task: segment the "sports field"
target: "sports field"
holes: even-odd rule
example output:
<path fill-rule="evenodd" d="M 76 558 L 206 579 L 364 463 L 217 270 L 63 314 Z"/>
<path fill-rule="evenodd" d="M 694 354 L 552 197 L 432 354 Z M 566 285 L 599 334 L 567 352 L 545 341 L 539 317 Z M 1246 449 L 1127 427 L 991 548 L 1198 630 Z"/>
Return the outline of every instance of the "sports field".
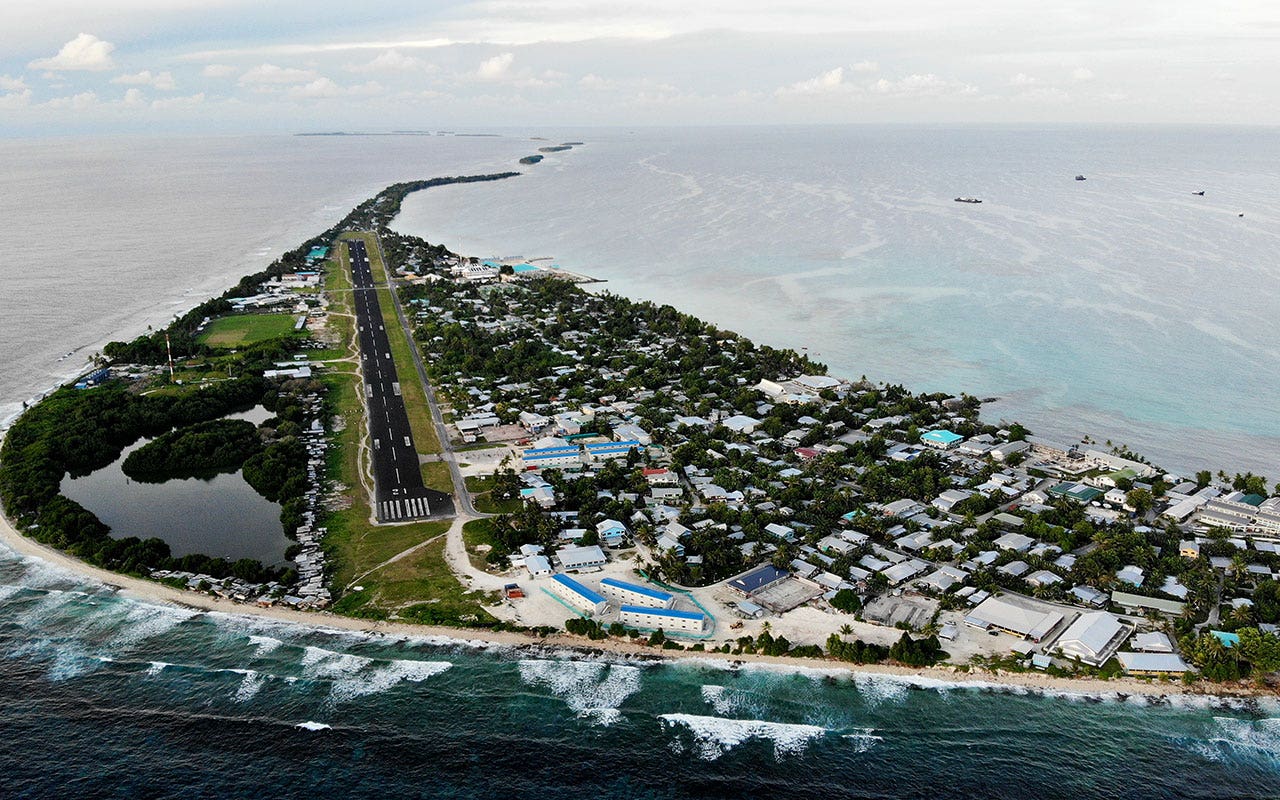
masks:
<path fill-rule="evenodd" d="M 238 314 L 214 319 L 199 336 L 200 343 L 214 347 L 231 348 L 244 346 L 258 342 L 290 335 L 294 333 L 295 317 L 289 314 Z"/>

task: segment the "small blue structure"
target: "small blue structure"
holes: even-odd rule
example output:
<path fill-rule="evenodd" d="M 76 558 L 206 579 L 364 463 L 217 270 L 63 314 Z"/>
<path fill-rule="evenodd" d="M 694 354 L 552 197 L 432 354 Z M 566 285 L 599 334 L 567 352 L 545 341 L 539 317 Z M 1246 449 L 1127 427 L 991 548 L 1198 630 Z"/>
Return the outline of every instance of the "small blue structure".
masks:
<path fill-rule="evenodd" d="M 96 386 L 110 379 L 111 376 L 110 369 L 105 367 L 96 370 L 74 384 L 74 388 L 82 390 Z"/>
<path fill-rule="evenodd" d="M 1215 630 L 1211 630 L 1210 633 L 1219 640 L 1224 647 L 1229 649 L 1237 646 L 1240 642 L 1240 637 L 1237 633 Z"/>
<path fill-rule="evenodd" d="M 513 274 L 522 274 L 540 271 L 540 268 L 534 265 L 526 263 L 513 266 Z"/>

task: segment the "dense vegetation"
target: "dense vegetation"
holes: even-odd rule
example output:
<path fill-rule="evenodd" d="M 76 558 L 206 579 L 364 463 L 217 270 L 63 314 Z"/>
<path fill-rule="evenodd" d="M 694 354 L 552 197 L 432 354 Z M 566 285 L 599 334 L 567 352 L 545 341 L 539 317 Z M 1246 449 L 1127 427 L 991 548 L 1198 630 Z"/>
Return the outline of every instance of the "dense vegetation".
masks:
<path fill-rule="evenodd" d="M 123 472 L 133 479 L 148 482 L 162 482 L 169 479 L 202 476 L 239 469 L 246 459 L 260 452 L 263 446 L 255 425 L 243 420 L 218 419 L 181 428 L 162 435 L 131 453 L 122 464 Z"/>
<path fill-rule="evenodd" d="M 107 527 L 88 510 L 58 493 L 65 474 L 82 475 L 104 467 L 118 457 L 122 450 L 140 438 L 159 436 L 174 428 L 206 422 L 255 406 L 261 399 L 265 385 L 259 377 L 247 377 L 211 385 L 205 389 L 180 395 L 135 395 L 114 384 L 87 391 L 61 389 L 23 415 L 10 430 L 0 451 L 0 488 L 5 512 L 38 541 L 60 548 L 95 565 L 124 572 L 138 572 L 148 569 L 179 569 L 221 577 L 232 576 L 259 582 L 288 578 L 288 571 L 264 567 L 250 558 L 236 562 L 198 555 L 173 558 L 166 543 L 157 539 L 111 538 Z"/>

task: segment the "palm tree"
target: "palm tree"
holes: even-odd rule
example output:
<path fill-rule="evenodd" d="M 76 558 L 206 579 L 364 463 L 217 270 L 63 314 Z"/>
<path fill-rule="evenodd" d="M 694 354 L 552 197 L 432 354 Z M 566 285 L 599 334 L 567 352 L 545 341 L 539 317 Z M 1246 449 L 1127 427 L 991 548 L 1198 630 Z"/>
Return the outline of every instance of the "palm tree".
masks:
<path fill-rule="evenodd" d="M 840 627 L 839 632 L 842 636 L 847 636 L 853 634 L 853 629 L 851 625 L 846 623 Z"/>

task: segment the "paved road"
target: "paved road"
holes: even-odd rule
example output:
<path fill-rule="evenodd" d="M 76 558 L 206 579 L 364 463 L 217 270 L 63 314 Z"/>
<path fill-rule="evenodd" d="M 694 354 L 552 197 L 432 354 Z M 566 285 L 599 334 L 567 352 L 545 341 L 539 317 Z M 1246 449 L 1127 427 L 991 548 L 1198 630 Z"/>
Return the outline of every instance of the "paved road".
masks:
<path fill-rule="evenodd" d="M 418 376 L 428 401 L 429 408 L 442 450 L 441 459 L 448 464 L 454 488 L 455 501 L 460 506 L 462 513 L 468 517 L 488 517 L 493 515 L 479 512 L 474 506 L 459 467 L 457 457 L 455 452 L 432 386 L 427 376 L 421 354 L 413 337 L 413 330 L 394 290 L 392 296 L 397 317 L 409 342 L 412 356 Z M 387 263 L 384 254 L 382 259 L 383 265 Z M 380 240 L 378 252 L 382 255 Z"/>
<path fill-rule="evenodd" d="M 381 522 L 393 522 L 452 515 L 454 511 L 453 499 L 449 494 L 424 487 L 417 450 L 414 444 L 387 333 L 384 324 L 364 240 L 353 239 L 346 242 L 350 258 L 361 367 L 369 422 L 375 489 L 375 516 Z"/>

